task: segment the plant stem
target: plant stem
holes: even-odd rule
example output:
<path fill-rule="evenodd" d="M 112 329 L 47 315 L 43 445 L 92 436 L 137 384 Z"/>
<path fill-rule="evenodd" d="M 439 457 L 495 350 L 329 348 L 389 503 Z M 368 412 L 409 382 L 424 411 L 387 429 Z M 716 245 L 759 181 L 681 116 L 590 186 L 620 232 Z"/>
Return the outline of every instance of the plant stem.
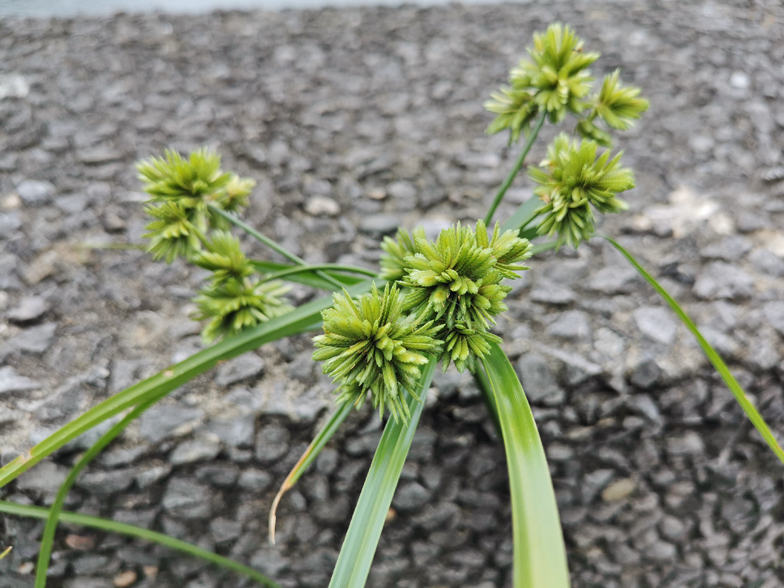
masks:
<path fill-rule="evenodd" d="M 49 513 L 41 542 L 41 546 L 38 559 L 35 582 L 35 588 L 45 588 L 50 559 L 54 540 L 57 527 L 64 504 L 70 490 L 73 486 L 82 470 L 113 440 L 132 422 L 159 399 L 150 400 L 138 406 L 99 438 L 97 442 L 87 451 L 70 471 L 68 476 L 61 486 Z"/>
<path fill-rule="evenodd" d="M 281 588 L 280 585 L 253 569 L 215 553 L 167 535 L 140 527 L 98 517 L 63 511 L 60 516 L 62 522 L 90 527 L 109 532 L 118 533 L 151 541 L 208 561 L 246 576 L 270 588 Z M 49 509 L 43 507 L 22 505 L 6 501 L 0 501 L 0 512 L 16 516 L 44 519 L 49 515 Z"/>
<path fill-rule="evenodd" d="M 249 234 L 286 258 L 295 264 L 304 266 L 307 265 L 304 260 L 287 250 L 243 221 L 236 216 L 225 211 L 215 204 L 209 203 L 208 206 L 209 210 L 222 217 L 244 230 Z M 331 283 L 339 289 L 342 289 L 343 285 L 332 277 L 320 271 L 316 273 L 322 278 Z"/>
<path fill-rule="evenodd" d="M 523 165 L 525 159 L 538 135 L 544 123 L 546 116 L 546 111 L 540 117 L 533 131 L 529 137 L 523 150 L 512 169 L 501 186 L 484 220 L 485 224 L 489 225 L 496 210 L 503 198 L 505 194 Z"/>
<path fill-rule="evenodd" d="M 377 278 L 378 276 L 377 272 L 363 268 L 353 266 L 337 264 L 318 264 L 314 265 L 299 266 L 268 274 L 260 282 L 265 282 L 286 277 L 287 276 L 305 272 L 323 270 L 332 270 L 365 275 L 370 277 Z"/>

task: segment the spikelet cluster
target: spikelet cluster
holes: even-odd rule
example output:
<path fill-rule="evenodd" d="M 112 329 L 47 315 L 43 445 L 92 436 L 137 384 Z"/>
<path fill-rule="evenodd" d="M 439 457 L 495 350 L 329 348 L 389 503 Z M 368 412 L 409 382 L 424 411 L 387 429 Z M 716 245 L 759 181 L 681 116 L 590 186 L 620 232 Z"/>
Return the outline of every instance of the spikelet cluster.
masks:
<path fill-rule="evenodd" d="M 631 170 L 620 166 L 621 152 L 610 160 L 610 152 L 606 151 L 597 157 L 597 143 L 591 140 L 570 141 L 568 135 L 561 133 L 548 148 L 548 157 L 537 167 L 529 167 L 528 173 L 537 185 L 533 192 L 545 202 L 538 212 L 544 216 L 539 227 L 540 234 L 557 235 L 558 246 L 567 243 L 577 246 L 581 241 L 589 239 L 594 232 L 595 224 L 594 209 L 601 213 L 619 212 L 627 208 L 626 203 L 618 198 L 617 194 L 634 187 L 634 177 Z"/>
<path fill-rule="evenodd" d="M 382 293 L 374 285 L 371 291 L 354 301 L 346 291 L 334 295 L 334 306 L 322 312 L 324 334 L 313 339 L 318 350 L 313 354 L 313 360 L 324 361 L 323 372 L 331 376 L 337 385 L 338 402 L 349 402 L 359 407 L 369 395 L 382 417 L 385 410 L 389 410 L 393 418 L 407 422 L 411 415 L 403 396 L 404 389 L 415 396 L 418 379 L 421 375 L 420 366 L 428 362 L 427 353 L 436 353 L 442 344 L 435 336 L 442 327 L 431 320 L 423 320 L 404 311 L 404 297 L 396 285 L 387 284 Z"/>
<path fill-rule="evenodd" d="M 147 228 L 149 232 L 144 236 L 151 240 L 148 249 L 156 259 L 165 259 L 169 264 L 178 256 L 188 257 L 201 249 L 204 241 L 200 237 L 210 228 L 226 228 L 226 221 L 210 212 L 207 203 L 213 203 L 230 212 L 237 212 L 247 205 L 248 196 L 255 184 L 254 180 L 223 172 L 220 167 L 221 160 L 218 154 L 204 148 L 193 152 L 187 159 L 174 150 L 165 150 L 163 157 L 153 157 L 137 164 L 137 171 L 146 191 L 151 197 L 145 209 L 155 220 Z"/>

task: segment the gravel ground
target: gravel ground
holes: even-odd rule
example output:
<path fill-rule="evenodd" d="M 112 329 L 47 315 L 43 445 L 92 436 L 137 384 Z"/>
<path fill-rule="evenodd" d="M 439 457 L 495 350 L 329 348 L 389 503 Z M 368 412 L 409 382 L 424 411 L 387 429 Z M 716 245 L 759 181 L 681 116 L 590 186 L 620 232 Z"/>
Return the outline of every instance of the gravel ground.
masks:
<path fill-rule="evenodd" d="M 595 74 L 621 67 L 625 81 L 642 86 L 652 105 L 644 120 L 620 142 L 639 179 L 627 212 L 602 226 L 643 260 L 690 312 L 728 361 L 780 438 L 784 437 L 784 164 L 782 157 L 784 117 L 784 10 L 776 1 L 589 3 L 337 9 L 296 12 L 225 12 L 202 16 L 120 15 L 107 19 L 0 21 L 0 438 L 3 462 L 105 397 L 201 348 L 197 325 L 186 317 L 205 274 L 180 263 L 155 263 L 140 251 L 84 248 L 85 244 L 140 243 L 145 223 L 133 162 L 170 146 L 185 151 L 207 144 L 219 149 L 226 167 L 259 181 L 247 218 L 310 262 L 342 261 L 376 267 L 379 236 L 423 222 L 431 234 L 454 221 L 480 217 L 517 152 L 505 150 L 504 138 L 482 135 L 490 117 L 480 105 L 530 44 L 531 34 L 557 18 L 571 24 L 602 57 Z M 600 241 L 533 260 L 498 328 L 529 392 L 553 472 L 575 586 L 627 587 L 690 586 L 765 587 L 784 586 L 781 466 L 762 443 L 683 327 L 613 251 Z M 265 571 L 286 586 L 325 587 L 381 428 L 368 409 L 357 413 L 281 505 L 277 548 L 265 543 L 265 522 L 272 495 L 329 410 L 330 384 L 310 362 L 311 342 L 302 336 L 262 348 L 188 384 L 142 418 L 82 476 L 67 507 L 153 528 L 206 545 Z M 511 540 L 509 499 L 503 453 L 471 379 L 452 372 L 437 376 L 368 584 L 409 588 L 510 585 Z M 140 542 L 64 526 L 56 544 L 51 587 L 100 588 L 112 586 L 214 588 L 250 585 L 236 576 Z M 15 551 L 0 563 L 0 588 L 30 587 L 41 523 L 7 517 L 0 531 Z M 46 505 L 88 439 L 81 439 L 1 492 L 14 501 Z M 531 194 L 522 176 L 499 211 L 504 216 Z M 291 292 L 293 302 L 307 301 L 315 293 L 303 287 Z M 539 141 L 532 160 L 542 157 L 546 143 Z M 268 254 L 248 241 L 256 256 Z"/>

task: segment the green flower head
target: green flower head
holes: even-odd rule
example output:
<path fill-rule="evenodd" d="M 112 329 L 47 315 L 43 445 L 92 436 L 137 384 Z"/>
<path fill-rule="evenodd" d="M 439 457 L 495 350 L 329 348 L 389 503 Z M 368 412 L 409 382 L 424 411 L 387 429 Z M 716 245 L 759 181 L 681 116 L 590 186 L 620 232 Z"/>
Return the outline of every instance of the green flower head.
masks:
<path fill-rule="evenodd" d="M 237 334 L 248 328 L 252 327 L 288 312 L 293 308 L 280 298 L 290 289 L 280 282 L 253 282 L 249 280 L 228 279 L 201 291 L 194 300 L 200 312 L 196 320 L 211 319 L 202 332 L 202 336 L 208 343 L 219 337 L 224 337 Z"/>
<path fill-rule="evenodd" d="M 198 266 L 213 272 L 212 278 L 215 285 L 231 278 L 241 280 L 250 276 L 254 273 L 254 269 L 242 251 L 239 240 L 227 231 L 221 230 L 212 231 L 212 239 L 209 245 L 209 251 L 201 251 L 192 258 L 192 262 Z"/>
<path fill-rule="evenodd" d="M 371 292 L 364 295 L 355 302 L 345 291 L 334 295 L 334 306 L 322 312 L 324 334 L 314 338 L 317 349 L 313 356 L 313 360 L 324 361 L 323 372 L 331 376 L 338 387 L 338 401 L 361 405 L 369 394 L 375 407 L 383 417 L 384 409 L 389 410 L 395 420 L 407 422 L 410 417 L 409 409 L 403 398 L 403 388 L 414 396 L 420 374 L 420 366 L 428 362 L 426 353 L 435 353 L 442 343 L 434 337 L 441 327 L 431 321 L 424 322 L 404 313 L 404 297 L 395 285 L 387 285 L 382 294 L 374 285 Z"/>
<path fill-rule="evenodd" d="M 647 110 L 649 106 L 648 100 L 638 97 L 641 91 L 638 87 L 625 86 L 619 82 L 620 70 L 616 69 L 611 75 L 605 76 L 598 96 L 596 100 L 595 111 L 612 129 L 621 130 L 627 130 L 633 125 L 633 121 L 640 118 L 641 114 Z"/>
<path fill-rule="evenodd" d="M 621 152 L 610 160 L 610 152 L 606 151 L 597 158 L 596 153 L 598 146 L 596 142 L 588 140 L 570 142 L 567 134 L 561 133 L 548 148 L 548 157 L 538 167 L 529 167 L 529 175 L 538 185 L 533 192 L 545 202 L 538 212 L 545 216 L 539 227 L 539 234 L 558 235 L 558 245 L 569 243 L 576 247 L 581 241 L 589 239 L 594 231 L 594 208 L 601 213 L 619 212 L 627 208 L 626 203 L 618 198 L 617 194 L 634 187 L 634 178 L 631 169 L 620 167 Z"/>
<path fill-rule="evenodd" d="M 416 240 L 426 240 L 424 228 L 418 227 L 413 230 L 411 234 L 404 228 L 399 228 L 396 235 L 396 240 L 386 236 L 380 248 L 387 254 L 382 257 L 380 262 L 381 268 L 380 277 L 385 280 L 390 281 L 395 281 L 399 280 L 405 276 L 407 264 L 405 258 L 416 253 Z"/>
<path fill-rule="evenodd" d="M 523 131 L 527 131 L 531 122 L 541 112 L 545 112 L 553 124 L 562 121 L 568 112 L 577 116 L 589 106 L 582 100 L 590 90 L 593 79 L 587 69 L 600 55 L 594 52 L 583 52 L 583 43 L 568 26 L 556 23 L 549 26 L 545 33 L 534 33 L 534 46 L 528 49 L 530 59 L 524 59 L 510 72 L 510 87 L 501 89 L 500 93 L 494 93 L 491 100 L 485 103 L 485 109 L 498 115 L 488 128 L 488 134 L 494 134 L 509 127 L 511 133 L 509 141 L 517 141 Z"/>
<path fill-rule="evenodd" d="M 166 202 L 157 206 L 153 205 L 147 205 L 144 210 L 155 220 L 146 227 L 149 232 L 143 236 L 151 240 L 147 250 L 153 254 L 154 259 L 165 259 L 167 263 L 171 263 L 178 256 L 189 257 L 201 250 L 201 228 L 195 225 L 200 221 L 193 211 L 176 202 Z"/>
<path fill-rule="evenodd" d="M 153 157 L 148 161 L 144 161 L 137 164 L 140 179 L 145 183 L 144 190 L 157 201 L 175 200 L 188 207 L 196 206 L 203 197 L 215 194 L 227 185 L 232 178 L 231 174 L 223 173 L 220 168 L 221 159 L 219 155 L 204 148 L 191 153 L 188 159 L 183 158 L 177 151 L 166 150 L 163 157 Z"/>

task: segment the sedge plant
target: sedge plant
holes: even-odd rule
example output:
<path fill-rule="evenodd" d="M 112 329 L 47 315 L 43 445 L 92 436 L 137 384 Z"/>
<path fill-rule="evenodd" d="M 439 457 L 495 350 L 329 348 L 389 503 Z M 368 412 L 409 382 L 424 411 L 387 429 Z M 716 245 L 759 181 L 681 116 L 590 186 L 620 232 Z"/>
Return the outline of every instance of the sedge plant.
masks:
<path fill-rule="evenodd" d="M 0 470 L 0 488 L 85 431 L 117 415 L 125 414 L 75 465 L 49 510 L 0 501 L 0 512 L 47 519 L 36 575 L 36 588 L 44 588 L 56 527 L 63 521 L 146 538 L 208 560 L 270 586 L 277 585 L 260 572 L 165 535 L 102 519 L 62 511 L 66 496 L 81 471 L 136 417 L 181 385 L 220 362 L 285 336 L 317 330 L 314 358 L 334 381 L 337 408 L 282 484 L 270 510 L 270 540 L 274 542 L 276 510 L 286 491 L 301 477 L 353 409 L 369 401 L 382 417 L 389 415 L 337 561 L 330 585 L 336 588 L 364 587 L 385 519 L 424 406 L 424 398 L 438 364 L 473 373 L 505 446 L 511 493 L 514 554 L 511 584 L 516 588 L 566 588 L 570 581 L 558 512 L 545 454 L 526 395 L 497 335 L 490 330 L 507 306 L 503 302 L 530 255 L 563 246 L 577 247 L 594 236 L 597 216 L 626 210 L 621 194 L 634 186 L 633 171 L 622 166 L 622 153 L 612 151 L 614 133 L 628 129 L 649 107 L 638 88 L 622 84 L 619 70 L 605 77 L 597 89 L 589 69 L 600 54 L 584 50 L 583 43 L 568 26 L 554 24 L 535 36 L 527 58 L 511 71 L 508 85 L 493 93 L 485 108 L 496 115 L 487 132 L 508 132 L 510 146 L 524 140 L 523 147 L 484 217 L 471 226 L 455 224 L 430 241 L 420 227 L 384 239 L 379 272 L 338 264 L 309 265 L 240 219 L 255 182 L 223 171 L 218 154 L 202 149 L 185 157 L 171 150 L 138 165 L 139 176 L 151 200 L 147 201 L 149 253 L 168 264 L 180 257 L 212 273 L 195 299 L 204 339 L 216 344 L 115 395 L 75 419 Z M 784 454 L 767 425 L 723 362 L 679 305 L 627 250 L 607 238 L 656 290 L 690 330 L 755 427 L 783 463 Z M 532 197 L 507 218 L 491 222 L 545 123 L 564 126 L 569 122 L 574 126 L 555 136 L 543 161 L 527 168 L 535 186 Z M 291 263 L 248 259 L 231 229 L 242 230 L 282 255 Z M 287 282 L 296 282 L 333 293 L 295 308 L 286 301 Z"/>

